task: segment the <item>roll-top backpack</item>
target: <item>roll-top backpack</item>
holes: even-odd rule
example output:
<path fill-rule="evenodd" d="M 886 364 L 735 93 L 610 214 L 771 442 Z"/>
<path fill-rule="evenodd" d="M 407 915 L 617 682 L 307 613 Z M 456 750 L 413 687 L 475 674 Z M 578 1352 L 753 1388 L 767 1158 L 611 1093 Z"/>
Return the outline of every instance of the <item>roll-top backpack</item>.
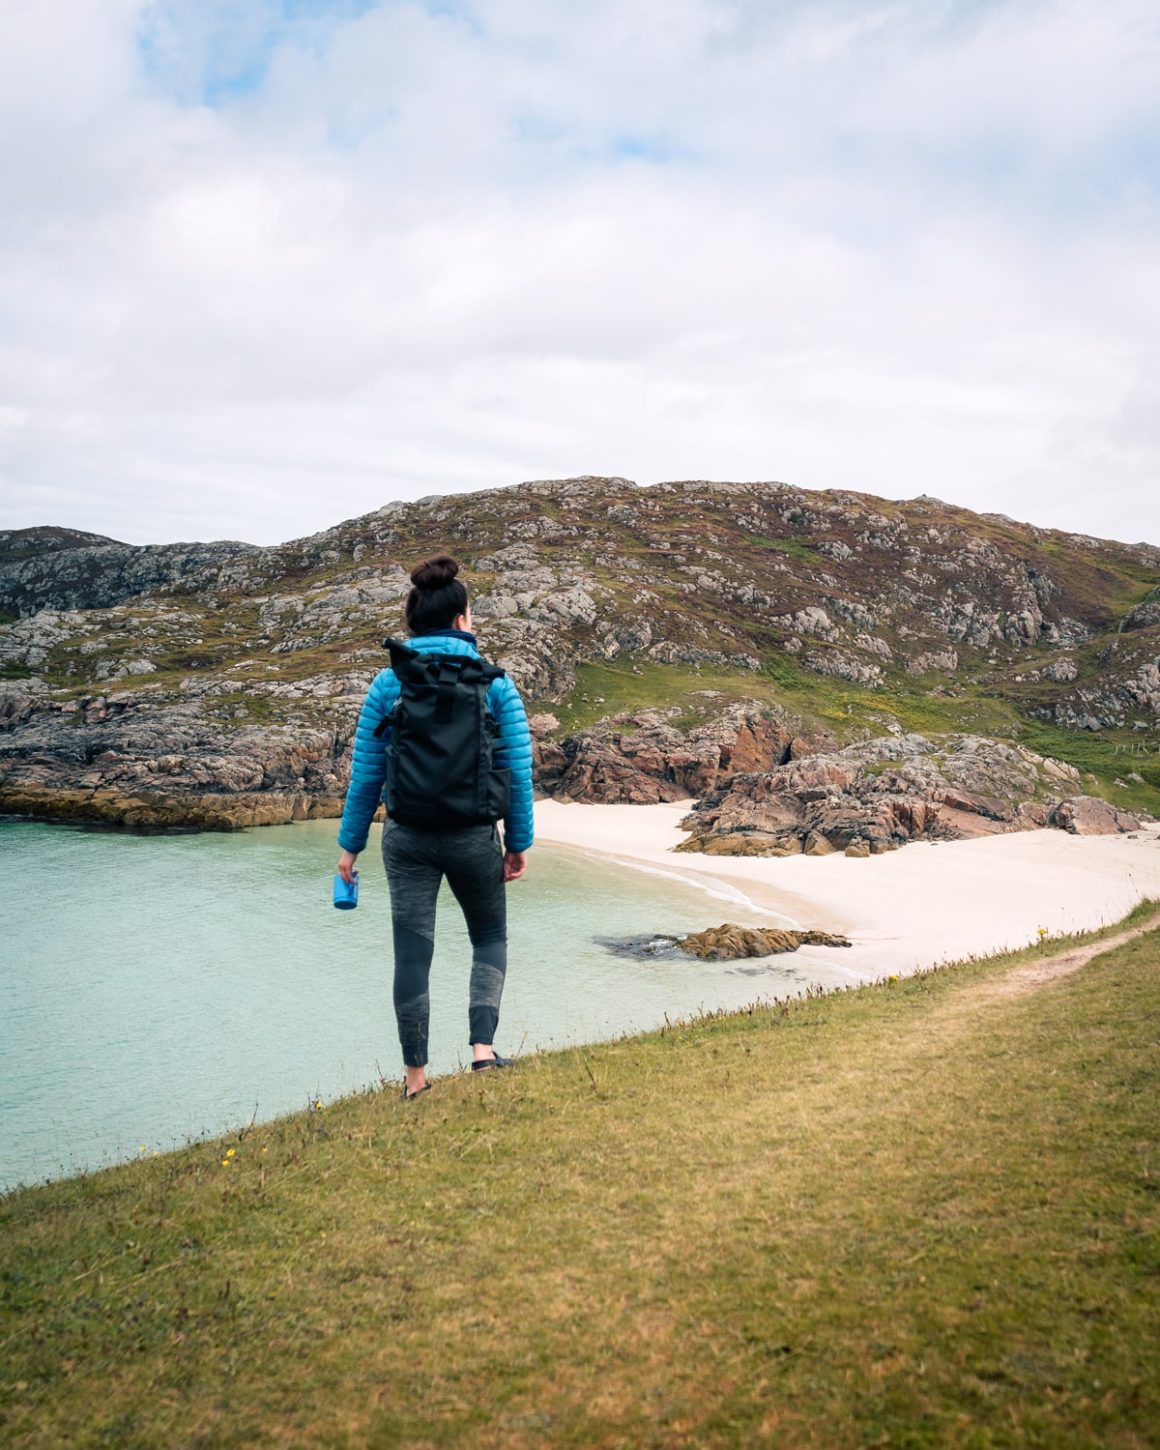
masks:
<path fill-rule="evenodd" d="M 431 830 L 495 823 L 507 813 L 511 772 L 494 764 L 498 727 L 486 703 L 489 686 L 506 673 L 499 667 L 472 656 L 418 652 L 397 639 L 385 640 L 400 687 L 398 702 L 374 730 L 379 738 L 389 727 L 384 796 L 389 818 L 402 825 Z"/>

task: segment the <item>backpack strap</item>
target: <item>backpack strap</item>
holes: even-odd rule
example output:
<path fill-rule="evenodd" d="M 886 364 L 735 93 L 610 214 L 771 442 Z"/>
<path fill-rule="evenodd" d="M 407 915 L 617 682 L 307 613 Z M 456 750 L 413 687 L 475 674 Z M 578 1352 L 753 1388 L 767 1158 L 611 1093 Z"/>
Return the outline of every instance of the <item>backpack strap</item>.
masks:
<path fill-rule="evenodd" d="M 462 671 L 455 658 L 447 656 L 436 656 L 438 693 L 435 714 L 435 724 L 444 724 L 452 717 L 456 687 Z"/>
<path fill-rule="evenodd" d="M 411 676 L 413 670 L 422 659 L 420 652 L 414 650 L 402 641 L 394 638 L 387 638 L 382 643 L 390 652 L 392 669 L 401 684 L 407 678 Z M 375 739 L 381 739 L 391 722 L 393 711 L 387 713 L 374 728 L 373 734 Z"/>

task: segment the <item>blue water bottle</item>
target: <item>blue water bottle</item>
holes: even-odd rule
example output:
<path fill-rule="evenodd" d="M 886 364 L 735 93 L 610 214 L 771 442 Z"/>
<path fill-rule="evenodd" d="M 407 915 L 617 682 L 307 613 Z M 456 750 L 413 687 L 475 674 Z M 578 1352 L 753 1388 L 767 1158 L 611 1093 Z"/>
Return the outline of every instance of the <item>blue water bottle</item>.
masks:
<path fill-rule="evenodd" d="M 333 903 L 336 908 L 343 910 L 350 910 L 356 908 L 358 901 L 358 872 L 353 872 L 353 882 L 347 883 L 340 874 L 334 875 Z"/>

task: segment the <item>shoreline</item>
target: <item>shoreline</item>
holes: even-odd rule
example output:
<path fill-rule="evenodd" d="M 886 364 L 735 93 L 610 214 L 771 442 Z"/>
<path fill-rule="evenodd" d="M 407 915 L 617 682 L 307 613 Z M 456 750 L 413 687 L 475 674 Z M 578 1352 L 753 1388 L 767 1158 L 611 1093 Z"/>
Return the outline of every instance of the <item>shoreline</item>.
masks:
<path fill-rule="evenodd" d="M 1018 948 L 1036 940 L 1042 927 L 1051 936 L 1090 931 L 1123 917 L 1144 897 L 1160 898 L 1160 824 L 1125 835 L 1076 837 L 1058 829 L 1025 831 L 957 842 L 911 842 L 896 851 L 861 859 L 844 856 L 763 858 L 674 854 L 671 848 L 688 837 L 679 827 L 693 800 L 652 805 L 584 804 L 546 797 L 535 801 L 536 840 L 621 862 L 625 869 L 658 875 L 706 892 L 717 886 L 724 900 L 706 899 L 705 926 L 727 919 L 730 904 L 788 927 L 825 929 L 851 937 L 850 949 L 800 948 L 793 961 L 807 967 L 812 960 L 854 982 Z M 339 817 L 341 801 L 267 793 L 261 798 L 200 797 L 195 810 L 186 799 L 95 791 L 15 791 L 0 790 L 0 818 L 150 834 L 230 831 Z"/>
<path fill-rule="evenodd" d="M 144 833 L 194 832 L 225 833 L 262 826 L 291 824 L 305 820 L 339 818 L 344 798 L 293 791 L 171 793 L 163 790 L 63 787 L 0 781 L 0 820 L 84 826 Z"/>
<path fill-rule="evenodd" d="M 1023 947 L 1036 940 L 1042 927 L 1050 937 L 1094 930 L 1124 917 L 1142 898 L 1160 898 L 1160 825 L 1126 835 L 1077 837 L 1056 829 L 1019 832 L 959 842 L 913 842 L 894 852 L 858 859 L 844 856 L 765 858 L 672 854 L 671 847 L 687 837 L 678 824 L 692 802 L 654 805 L 583 805 L 554 799 L 536 801 L 536 840 L 618 860 L 629 869 L 655 869 L 699 887 L 713 880 L 743 893 L 753 907 L 798 928 L 816 927 L 846 934 L 855 944 L 848 949 L 801 947 L 792 960 L 840 965 L 854 982 Z M 715 906 L 706 908 L 706 925 L 717 924 Z"/>

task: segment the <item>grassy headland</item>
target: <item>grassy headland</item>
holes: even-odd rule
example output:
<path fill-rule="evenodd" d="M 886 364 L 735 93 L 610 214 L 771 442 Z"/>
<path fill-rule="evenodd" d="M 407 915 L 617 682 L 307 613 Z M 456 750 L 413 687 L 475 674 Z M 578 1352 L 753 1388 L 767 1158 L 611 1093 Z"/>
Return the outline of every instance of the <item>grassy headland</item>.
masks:
<path fill-rule="evenodd" d="M 391 1087 L 162 1157 L 15 1194 L 0 1201 L 0 1436 L 6 1444 L 259 1445 L 949 1445 L 1140 1446 L 1155 1444 L 1160 1418 L 1160 930 L 1152 930 L 1069 977 L 1017 996 L 993 990 L 1012 965 L 1059 952 L 1061 942 L 869 988 L 684 1023 L 641 1038 L 527 1058 L 514 1072 L 445 1080 L 416 1104 L 399 1104 Z"/>

